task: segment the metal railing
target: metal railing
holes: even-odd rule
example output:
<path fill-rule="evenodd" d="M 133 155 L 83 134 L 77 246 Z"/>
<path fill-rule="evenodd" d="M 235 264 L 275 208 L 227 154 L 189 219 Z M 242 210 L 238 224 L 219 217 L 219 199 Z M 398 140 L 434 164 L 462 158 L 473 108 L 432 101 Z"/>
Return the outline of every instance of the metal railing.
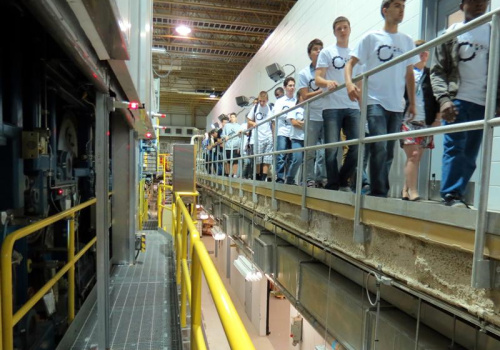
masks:
<path fill-rule="evenodd" d="M 214 264 L 209 255 L 193 220 L 193 215 L 196 215 L 196 201 L 192 200 L 191 211 L 189 211 L 182 198 L 190 195 L 194 200 L 199 193 L 175 193 L 172 209 L 173 214 L 172 221 L 177 271 L 177 284 L 181 284 L 181 308 L 180 312 L 181 322 L 181 327 L 187 327 L 187 305 L 188 301 L 191 311 L 191 348 L 195 350 L 203 350 L 207 349 L 202 328 L 201 307 L 202 273 L 203 272 L 229 343 L 232 349 L 255 349 L 247 332 L 226 290 Z M 190 267 L 188 261 L 191 260 Z"/>
<path fill-rule="evenodd" d="M 82 250 L 75 254 L 75 226 L 74 222 L 76 213 L 95 204 L 96 200 L 95 198 L 72 208 L 22 228 L 9 234 L 5 239 L 1 248 L 1 266 L 2 280 L 1 289 L 2 311 L 2 341 L 4 350 L 12 350 L 14 346 L 13 331 L 15 326 L 51 289 L 67 272 L 68 274 L 68 323 L 72 322 L 75 316 L 75 263 L 96 243 L 97 237 L 95 237 L 86 244 Z M 14 313 L 13 297 L 12 256 L 15 242 L 61 220 L 67 220 L 68 224 L 67 263 L 57 272 L 53 278 L 48 281 L 22 306 Z"/>
<path fill-rule="evenodd" d="M 257 203 L 256 189 L 257 185 L 256 176 L 256 158 L 268 155 L 273 157 L 272 166 L 275 171 L 277 162 L 277 155 L 298 152 L 310 152 L 322 149 L 349 146 L 358 146 L 358 160 L 356 176 L 356 187 L 354 195 L 354 233 L 353 238 L 356 242 L 363 243 L 368 239 L 364 225 L 361 220 L 362 200 L 361 189 L 362 185 L 363 159 L 366 144 L 378 142 L 398 140 L 404 138 L 425 136 L 483 129 L 483 150 L 481 162 L 480 184 L 481 184 L 479 204 L 477 210 L 473 264 L 472 285 L 477 288 L 490 288 L 490 274 L 493 264 L 484 255 L 486 237 L 487 210 L 493 143 L 493 128 L 500 126 L 500 118 L 494 118 L 496 101 L 500 59 L 500 35 L 499 8 L 469 22 L 458 29 L 451 31 L 369 71 L 362 73 L 354 78 L 353 82 L 362 82 L 362 95 L 361 113 L 358 132 L 359 138 L 355 139 L 299 148 L 282 151 L 277 151 L 277 127 L 274 128 L 274 150 L 271 152 L 238 157 L 241 169 L 242 160 L 251 159 L 254 166 L 252 188 L 253 201 Z M 466 32 L 491 21 L 491 33 L 485 115 L 484 120 L 475 121 L 429 128 L 413 131 L 365 137 L 365 125 L 367 121 L 368 80 L 371 76 L 432 48 L 449 41 Z M 304 130 L 308 130 L 310 104 L 330 94 L 346 88 L 344 83 L 335 89 L 323 93 L 258 123 L 247 130 L 253 130 L 254 144 L 258 144 L 258 128 L 275 121 L 280 117 L 300 107 L 304 108 Z M 241 156 L 243 152 L 243 133 L 225 139 L 222 155 L 222 159 L 205 161 L 206 156 L 204 151 L 198 159 L 197 172 L 206 173 L 206 167 L 212 168 L 234 159 L 232 152 L 230 158 L 226 159 L 225 143 L 234 138 L 239 137 L 241 142 Z M 301 199 L 302 219 L 306 221 L 308 217 L 306 208 L 307 188 L 305 178 L 307 157 L 304 155 L 302 166 L 302 195 Z M 276 189 L 276 179 L 273 175 L 271 197 L 272 209 L 277 210 Z M 232 193 L 232 177 L 229 175 L 229 192 Z M 307 132 L 305 132 L 304 144 L 307 144 Z M 242 184 L 240 180 L 240 195 L 242 195 Z M 232 175 L 232 166 L 229 173 Z M 221 188 L 225 189 L 223 182 Z"/>

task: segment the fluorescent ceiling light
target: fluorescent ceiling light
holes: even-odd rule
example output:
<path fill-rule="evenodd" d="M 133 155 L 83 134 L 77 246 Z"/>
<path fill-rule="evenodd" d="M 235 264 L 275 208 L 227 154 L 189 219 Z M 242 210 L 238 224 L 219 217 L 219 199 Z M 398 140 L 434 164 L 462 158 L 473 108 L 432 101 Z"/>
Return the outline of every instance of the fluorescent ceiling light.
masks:
<path fill-rule="evenodd" d="M 152 47 L 151 51 L 154 53 L 165 54 L 167 53 L 166 48 L 164 47 Z"/>
<path fill-rule="evenodd" d="M 212 98 L 216 98 L 217 96 L 215 92 L 211 92 L 213 93 L 210 93 L 209 97 Z"/>
<path fill-rule="evenodd" d="M 191 33 L 191 28 L 185 25 L 178 25 L 175 30 L 179 35 L 186 36 Z"/>
<path fill-rule="evenodd" d="M 213 226 L 211 230 L 212 235 L 214 239 L 214 240 L 218 241 L 223 240 L 226 238 L 226 233 L 225 233 L 217 226 Z M 208 216 L 207 214 L 207 218 L 208 220 Z"/>
<path fill-rule="evenodd" d="M 248 260 L 245 256 L 241 255 L 239 255 L 237 259 L 233 263 L 234 265 L 243 277 L 245 277 L 245 280 L 253 282 L 255 281 L 259 281 L 262 277 L 262 275 L 260 271 L 258 271 L 251 261 Z"/>

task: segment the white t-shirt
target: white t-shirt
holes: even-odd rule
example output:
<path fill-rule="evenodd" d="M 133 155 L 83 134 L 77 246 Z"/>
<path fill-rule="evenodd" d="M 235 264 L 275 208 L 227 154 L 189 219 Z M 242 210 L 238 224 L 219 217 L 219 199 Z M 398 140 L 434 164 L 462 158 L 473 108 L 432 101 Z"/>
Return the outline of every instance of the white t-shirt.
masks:
<path fill-rule="evenodd" d="M 460 78 L 460 83 L 456 98 L 484 106 L 486 101 L 486 96 L 487 74 L 490 34 L 491 28 L 488 22 L 478 27 L 457 37 L 459 52 L 459 61 L 458 66 Z M 451 26 L 448 30 L 453 30 L 462 27 L 465 23 L 458 23 Z"/>
<path fill-rule="evenodd" d="M 249 137 L 248 136 L 245 132 L 249 127 L 248 128 L 248 123 L 242 123 L 240 126 L 240 130 L 242 131 L 244 135 L 243 136 L 242 148 L 245 153 L 246 147 L 247 149 L 248 141 Z M 250 144 L 252 144 L 251 142 Z"/>
<path fill-rule="evenodd" d="M 225 145 L 226 150 L 237 149 L 239 149 L 240 143 L 240 137 L 234 137 L 232 138 L 231 137 L 235 135 L 241 130 L 241 126 L 237 123 L 227 123 L 224 127 L 221 135 L 223 138 L 227 137 L 232 139 L 230 139 L 228 140 Z"/>
<path fill-rule="evenodd" d="M 297 91 L 303 88 L 307 88 L 309 92 L 314 92 L 319 90 L 320 88 L 316 86 L 315 81 L 315 68 L 309 65 L 299 72 L 298 78 L 298 82 Z M 323 104 L 322 100 L 316 100 L 310 104 L 309 120 L 316 121 L 323 121 L 322 114 Z"/>
<path fill-rule="evenodd" d="M 401 33 L 390 33 L 380 30 L 365 35 L 351 53 L 351 56 L 358 58 L 359 62 L 358 64 L 365 65 L 364 70 L 368 71 L 397 57 L 415 48 L 414 42 L 408 35 Z M 368 82 L 368 105 L 379 104 L 386 110 L 394 112 L 403 112 L 405 103 L 404 99 L 406 68 L 420 62 L 419 56 L 414 56 L 396 65 L 370 76 Z"/>
<path fill-rule="evenodd" d="M 258 123 L 271 118 L 273 116 L 273 112 L 268 105 L 261 107 L 259 103 L 258 107 L 252 106 L 247 118 Z M 258 127 L 258 141 L 262 141 L 265 140 L 272 139 L 273 135 L 272 134 L 272 130 L 271 121 Z M 251 144 L 255 144 L 255 137 L 254 135 L 255 129 L 252 129 Z"/>
<path fill-rule="evenodd" d="M 294 119 L 299 121 L 303 121 L 304 119 L 304 109 L 300 107 L 293 111 L 289 113 L 287 113 L 287 119 L 289 122 L 291 126 L 290 135 L 290 139 L 299 140 L 304 140 L 304 132 L 303 128 L 296 127 L 291 124 L 291 119 Z"/>
<path fill-rule="evenodd" d="M 273 110 L 274 110 L 275 115 L 285 110 L 293 107 L 297 104 L 297 100 L 295 97 L 289 98 L 285 95 L 277 100 Z M 279 116 L 277 122 L 277 136 L 281 136 L 290 137 L 291 124 L 287 118 L 287 113 Z"/>
<path fill-rule="evenodd" d="M 327 68 L 325 76 L 325 79 L 335 81 L 340 85 L 345 83 L 344 69 L 347 62 L 350 58 L 351 49 L 347 48 L 343 48 L 336 45 L 332 45 L 325 48 L 320 52 L 317 63 L 317 68 Z M 355 109 L 359 109 L 359 105 L 357 101 L 351 101 L 348 96 L 346 88 L 330 94 L 324 98 L 323 109 L 342 109 L 346 108 Z M 353 77 L 359 74 L 360 70 L 360 65 L 356 65 L 354 68 Z M 327 89 L 323 87 L 323 91 L 327 91 Z"/>
<path fill-rule="evenodd" d="M 414 67 L 415 84 L 416 100 L 415 99 L 416 105 L 416 114 L 413 120 L 414 121 L 420 121 L 418 122 L 424 121 L 425 123 L 425 105 L 423 93 L 422 88 L 422 82 L 423 70 L 419 70 L 418 68 Z"/>

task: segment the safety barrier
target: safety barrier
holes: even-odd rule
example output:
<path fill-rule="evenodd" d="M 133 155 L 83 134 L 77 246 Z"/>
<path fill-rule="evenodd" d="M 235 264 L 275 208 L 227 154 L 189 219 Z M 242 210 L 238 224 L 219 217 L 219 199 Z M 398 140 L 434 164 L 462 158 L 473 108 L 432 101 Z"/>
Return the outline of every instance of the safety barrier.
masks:
<path fill-rule="evenodd" d="M 1 248 L 1 267 L 2 279 L 1 290 L 2 312 L 2 323 L 3 349 L 8 350 L 13 350 L 13 331 L 14 327 L 43 297 L 67 272 L 68 274 L 68 322 L 71 323 L 75 316 L 75 264 L 96 242 L 97 238 L 95 237 L 86 244 L 82 250 L 75 254 L 75 217 L 76 213 L 95 204 L 97 199 L 92 199 L 88 201 L 72 208 L 37 222 L 13 232 L 6 237 Z M 13 309 L 13 288 L 12 265 L 12 255 L 15 242 L 61 220 L 68 220 L 68 240 L 67 245 L 68 251 L 67 258 L 68 262 L 62 268 L 21 307 L 14 314 Z"/>
<path fill-rule="evenodd" d="M 362 82 L 362 94 L 361 115 L 359 123 L 359 139 L 354 139 L 281 151 L 277 151 L 277 128 L 274 128 L 274 152 L 237 157 L 242 161 L 250 158 L 254 163 L 252 190 L 253 202 L 257 202 L 256 189 L 257 185 L 256 176 L 256 158 L 268 155 L 273 156 L 272 165 L 276 170 L 277 158 L 278 154 L 290 154 L 296 152 L 310 152 L 322 149 L 350 146 L 358 146 L 358 159 L 356 179 L 362 179 L 364 153 L 367 144 L 384 141 L 392 141 L 410 137 L 416 137 L 483 129 L 483 151 L 480 162 L 481 166 L 480 179 L 481 184 L 476 223 L 473 264 L 473 269 L 471 285 L 477 288 L 490 288 L 490 274 L 494 266 L 485 254 L 488 196 L 492 158 L 494 128 L 500 126 L 500 118 L 494 118 L 498 77 L 500 68 L 500 9 L 496 9 L 469 22 L 458 29 L 451 31 L 369 71 L 363 73 L 354 78 L 353 82 Z M 368 81 L 371 76 L 432 48 L 449 41 L 466 32 L 491 21 L 491 31 L 485 115 L 484 120 L 473 121 L 406 132 L 399 132 L 383 135 L 365 137 L 365 126 L 367 121 Z M 321 99 L 330 94 L 346 88 L 344 83 L 335 89 L 323 93 L 282 112 L 277 113 L 273 117 L 260 122 L 248 130 L 254 130 L 253 136 L 258 144 L 257 130 L 271 121 L 275 122 L 277 118 L 300 107 L 304 108 L 304 124 L 303 129 L 307 130 L 309 118 L 309 106 L 312 102 Z M 354 195 L 354 240 L 359 243 L 363 243 L 368 239 L 364 225 L 361 219 L 362 201 L 362 181 L 356 181 L 356 187 Z M 232 153 L 230 158 L 226 159 L 225 144 L 222 152 L 223 160 L 207 161 L 204 154 L 199 155 L 197 172 L 206 173 L 208 167 L 215 166 L 233 159 Z M 301 208 L 306 214 L 307 185 L 305 179 L 307 157 L 303 157 L 302 170 L 302 181 Z M 273 175 L 271 196 L 273 209 L 277 210 L 276 189 L 276 180 Z M 232 190 L 232 169 L 230 166 L 229 186 L 230 194 Z M 227 138 L 225 142 L 237 137 L 241 138 L 242 146 L 244 133 Z M 306 132 L 304 144 L 308 144 Z M 240 181 L 240 193 L 242 188 Z"/>
<path fill-rule="evenodd" d="M 191 312 L 191 349 L 196 350 L 203 350 L 207 348 L 202 330 L 201 313 L 201 303 L 202 271 L 204 274 L 228 340 L 232 349 L 255 349 L 247 332 L 238 314 L 202 241 L 192 217 L 196 212 L 196 203 L 195 199 L 198 193 L 189 193 L 175 193 L 173 224 L 175 228 L 173 232 L 177 263 L 177 283 L 181 285 L 181 326 L 186 327 L 187 302 L 189 301 Z M 190 213 L 183 200 L 185 196 L 193 197 Z M 191 258 L 191 269 L 190 271 L 187 258 Z"/>

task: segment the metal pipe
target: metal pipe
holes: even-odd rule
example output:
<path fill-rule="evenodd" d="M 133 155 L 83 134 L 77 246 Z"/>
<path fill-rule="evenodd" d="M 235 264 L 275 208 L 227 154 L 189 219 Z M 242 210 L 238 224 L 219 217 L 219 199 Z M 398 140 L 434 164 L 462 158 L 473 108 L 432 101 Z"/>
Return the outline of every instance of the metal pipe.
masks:
<path fill-rule="evenodd" d="M 306 206 L 307 186 L 307 157 L 308 151 L 302 151 L 303 156 L 302 169 L 302 186 L 301 205 L 301 209 L 304 214 L 304 210 L 307 210 Z M 304 133 L 304 138 L 303 145 L 306 146 L 308 145 L 309 137 L 308 129 L 310 120 L 310 102 L 306 102 L 304 114 L 305 118 L 303 127 Z M 306 219 L 305 217 L 302 217 L 303 220 Z M 313 167 L 314 170 L 314 164 Z"/>
<path fill-rule="evenodd" d="M 415 350 L 418 350 L 419 346 L 419 337 L 420 327 L 421 309 L 421 303 L 422 301 L 419 297 L 418 302 L 417 321 L 416 331 Z"/>
<path fill-rule="evenodd" d="M 199 256 L 195 253 L 192 257 L 191 270 L 191 283 L 192 287 L 191 306 L 191 343 L 194 349 L 195 350 L 200 350 L 202 347 L 198 340 L 196 336 L 196 331 L 202 327 L 201 304 L 201 285 L 202 273 L 201 264 Z M 187 219 L 187 215 L 185 218 Z"/>
<path fill-rule="evenodd" d="M 191 138 L 190 144 L 193 145 L 195 144 L 194 141 L 199 138 L 203 138 L 205 136 L 203 135 L 193 135 Z"/>
<path fill-rule="evenodd" d="M 491 168 L 493 148 L 493 142 L 494 130 L 487 122 L 493 118 L 495 114 L 496 99 L 497 95 L 500 58 L 500 24 L 498 14 L 495 14 L 492 19 L 490 45 L 485 112 L 483 135 L 483 152 L 481 166 L 480 192 L 475 234 L 474 250 L 471 286 L 477 288 L 490 288 L 491 283 L 490 270 L 490 261 L 484 259 L 484 251 L 486 240 L 487 214 Z"/>

